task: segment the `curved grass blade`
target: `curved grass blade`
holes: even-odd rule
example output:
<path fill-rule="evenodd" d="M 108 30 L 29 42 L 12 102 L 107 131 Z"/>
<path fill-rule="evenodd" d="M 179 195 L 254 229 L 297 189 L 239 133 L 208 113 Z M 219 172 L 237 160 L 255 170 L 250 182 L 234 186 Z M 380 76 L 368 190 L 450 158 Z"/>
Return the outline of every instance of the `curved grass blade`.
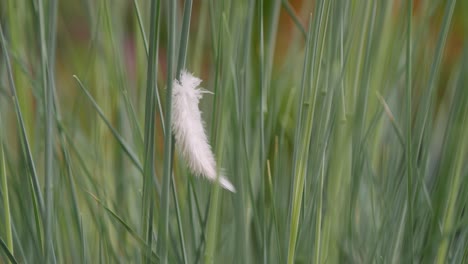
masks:
<path fill-rule="evenodd" d="M 125 141 L 111 124 L 110 122 L 105 116 L 103 112 L 87 89 L 84 86 L 79 78 L 75 75 L 73 75 L 73 78 L 78 82 L 79 86 L 88 98 L 97 112 L 118 142 L 124 151 L 128 156 L 132 162 L 140 172 L 143 172 L 143 168 L 137 157 Z"/>
<path fill-rule="evenodd" d="M 128 233 L 133 237 L 138 244 L 146 250 L 149 250 L 150 254 L 150 258 L 153 262 L 154 261 L 158 260 L 159 258 L 149 247 L 142 238 L 138 236 L 138 233 L 131 228 L 125 221 L 108 207 L 104 204 L 101 200 L 91 193 L 87 191 L 84 192 L 88 193 L 102 208 L 104 208 L 107 213 L 114 219 L 123 226 Z"/>

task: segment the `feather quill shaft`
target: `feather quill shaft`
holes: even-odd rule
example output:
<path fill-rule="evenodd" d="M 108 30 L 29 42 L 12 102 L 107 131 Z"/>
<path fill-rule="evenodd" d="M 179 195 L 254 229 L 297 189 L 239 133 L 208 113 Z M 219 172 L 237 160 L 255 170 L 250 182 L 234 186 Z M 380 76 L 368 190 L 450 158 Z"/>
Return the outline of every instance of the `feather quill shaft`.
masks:
<path fill-rule="evenodd" d="M 198 104 L 204 93 L 210 93 L 198 87 L 202 81 L 185 70 L 181 72 L 180 80 L 175 79 L 173 84 L 172 101 L 172 120 L 171 125 L 175 138 L 177 147 L 192 173 L 197 176 L 202 176 L 213 182 L 218 181 L 222 187 L 232 192 L 236 191 L 232 184 L 225 176 L 221 175 L 217 178 L 216 162 L 205 132 L 200 110 Z"/>

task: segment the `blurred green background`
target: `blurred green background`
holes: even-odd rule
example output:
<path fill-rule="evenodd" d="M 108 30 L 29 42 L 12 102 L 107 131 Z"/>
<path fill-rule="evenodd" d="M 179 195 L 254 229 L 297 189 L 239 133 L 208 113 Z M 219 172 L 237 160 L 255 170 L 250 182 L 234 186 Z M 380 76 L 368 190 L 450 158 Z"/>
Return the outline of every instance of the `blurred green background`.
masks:
<path fill-rule="evenodd" d="M 0 0 L 0 263 L 390 263 L 468 263 L 468 2 L 463 0 L 293 0 L 98 0 Z M 199 105 L 217 162 L 238 190 L 232 194 L 207 181 L 193 176 L 173 145 L 170 128 L 172 82 L 183 68 L 204 80 L 201 86 L 215 94 L 204 96 Z"/>

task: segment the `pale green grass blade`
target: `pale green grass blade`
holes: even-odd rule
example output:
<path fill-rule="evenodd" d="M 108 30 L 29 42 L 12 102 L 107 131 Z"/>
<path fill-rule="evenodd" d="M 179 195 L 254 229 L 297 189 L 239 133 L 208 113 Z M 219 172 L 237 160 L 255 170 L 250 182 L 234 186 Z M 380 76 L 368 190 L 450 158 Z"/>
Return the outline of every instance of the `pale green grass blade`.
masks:
<path fill-rule="evenodd" d="M 144 47 L 146 54 L 147 58 L 149 56 L 149 52 L 148 43 L 146 35 L 144 28 L 144 24 L 142 18 L 139 6 L 137 0 L 133 0 L 133 3 L 135 10 L 138 22 L 138 24 L 141 36 L 142 36 L 143 40 Z"/>
<path fill-rule="evenodd" d="M 427 96 L 424 97 L 423 101 L 420 105 L 419 115 L 417 116 L 415 128 L 416 139 L 417 144 L 416 149 L 420 149 L 425 131 L 426 129 L 430 111 L 429 110 L 432 104 L 434 92 L 435 87 L 440 75 L 440 67 L 451 24 L 453 15 L 457 1 L 455 0 L 449 0 L 445 7 L 444 17 L 443 18 L 442 27 L 439 34 L 436 48 L 435 52 L 434 59 L 431 66 L 430 78 L 427 84 L 428 86 Z"/>
<path fill-rule="evenodd" d="M 55 124 L 54 104 L 55 74 L 55 44 L 56 28 L 57 6 L 57 1 L 53 0 L 49 3 L 48 14 L 50 15 L 47 25 L 44 16 L 45 8 L 42 0 L 38 0 L 39 18 L 38 22 L 40 34 L 41 62 L 42 82 L 44 94 L 45 126 L 44 140 L 45 144 L 45 184 L 44 191 L 46 196 L 45 201 L 45 226 L 44 230 L 45 236 L 45 261 L 55 263 L 56 259 L 54 251 L 54 241 L 52 236 L 53 228 L 52 223 L 54 220 L 54 191 L 53 187 L 54 183 L 54 159 L 55 131 L 54 132 Z M 48 30 L 46 32 L 46 26 L 48 26 Z"/>
<path fill-rule="evenodd" d="M 75 75 L 73 77 L 77 81 L 78 85 L 85 94 L 89 100 L 92 104 L 96 111 L 114 136 L 121 147 L 128 156 L 132 162 L 136 167 L 139 171 L 143 172 L 143 168 L 138 158 L 131 149 L 122 137 L 116 130 L 105 116 L 102 110 L 89 92 L 85 87 L 79 78 Z"/>
<path fill-rule="evenodd" d="M 10 60 L 8 51 L 6 46 L 6 42 L 3 31 L 3 28 L 0 23 L 0 37 L 3 54 L 5 58 L 6 63 L 6 67 L 8 74 L 8 80 L 10 88 L 10 91 L 15 109 L 16 114 L 21 138 L 22 145 L 24 149 L 24 154 L 28 164 L 28 168 L 30 171 L 34 192 L 37 197 L 40 213 L 44 212 L 44 202 L 35 166 L 26 132 L 25 124 L 23 118 L 23 116 L 19 104 L 17 96 L 15 82 L 12 73 Z"/>
<path fill-rule="evenodd" d="M 220 152 L 220 148 L 218 142 L 223 142 L 218 140 L 218 136 L 223 134 L 216 128 L 223 128 L 220 124 L 223 120 L 219 118 L 222 114 L 219 108 L 220 102 L 223 99 L 221 93 L 221 85 L 222 57 L 221 53 L 224 47 L 224 43 L 222 38 L 222 34 L 224 11 L 217 17 L 218 19 L 218 27 L 215 27 L 215 17 L 212 18 L 213 42 L 216 36 L 217 45 L 212 47 L 214 55 L 216 53 L 216 58 L 214 86 L 214 92 L 212 116 L 212 122 L 210 132 L 210 141 L 214 149 L 215 147 L 215 155 L 217 158 L 217 166 L 216 170 L 219 172 L 220 168 L 219 168 L 221 160 L 219 156 Z M 206 218 L 206 245 L 203 258 L 203 263 L 211 264 L 215 262 L 215 253 L 219 232 L 219 206 L 222 195 L 218 184 L 212 184 L 207 209 L 208 217 Z M 214 1 L 210 1 L 211 13 L 214 17 Z M 224 2 L 217 8 L 224 10 Z"/>
<path fill-rule="evenodd" d="M 1 192 L 3 203 L 3 213 L 4 217 L 3 222 L 4 223 L 3 228 L 3 232 L 6 236 L 5 241 L 6 239 L 6 247 L 8 248 L 9 252 L 14 253 L 13 242 L 12 228 L 10 207 L 8 186 L 7 175 L 6 165 L 4 156 L 3 133 L 2 129 L 0 129 L 0 172 Z M 1 118 L 0 120 L 0 126 L 2 125 Z"/>
<path fill-rule="evenodd" d="M 304 67 L 304 74 L 311 74 L 309 86 L 304 86 L 304 95 L 299 103 L 298 113 L 305 111 L 305 117 L 306 123 L 302 127 L 302 114 L 298 114 L 298 121 L 296 129 L 296 147 L 294 151 L 294 165 L 293 170 L 294 180 L 291 204 L 290 223 L 288 251 L 288 263 L 294 263 L 299 229 L 299 224 L 302 207 L 302 203 L 308 155 L 313 124 L 316 95 L 318 89 L 317 85 L 319 80 L 320 66 L 317 66 L 321 60 L 323 50 L 319 43 L 325 39 L 324 34 L 328 18 L 324 15 L 326 9 L 324 1 L 319 3 L 319 8 L 317 8 L 314 32 L 314 39 L 312 45 L 310 57 L 305 58 Z M 303 110 L 301 106 L 307 104 L 307 108 Z M 306 69 L 310 62 L 310 72 Z M 313 38 L 310 34 L 308 38 Z M 302 84 L 307 85 L 307 81 Z M 311 30 L 312 26 L 308 29 Z"/>
<path fill-rule="evenodd" d="M 409 243 L 408 241 L 410 255 L 414 256 L 413 213 L 413 197 L 414 193 L 413 186 L 413 177 L 414 173 L 413 168 L 412 133 L 412 62 L 412 25 L 413 3 L 412 1 L 408 1 L 407 8 L 407 26 L 406 55 L 406 112 L 406 151 L 405 155 L 406 159 L 407 181 L 407 205 L 408 209 L 407 228 Z M 409 261 L 414 262 L 413 257 Z"/>
<path fill-rule="evenodd" d="M 451 259 L 449 254 L 452 242 L 456 239 L 455 224 L 462 214 L 463 209 L 466 205 L 466 201 L 460 200 L 458 197 L 462 195 L 463 191 L 462 187 L 466 187 L 466 180 L 463 186 L 463 177 L 466 176 L 466 162 L 468 155 L 468 137 L 464 136 L 468 133 L 468 96 L 466 85 L 468 81 L 467 75 L 468 71 L 468 57 L 465 51 L 463 64 L 458 83 L 454 96 L 451 110 L 450 119 L 447 124 L 447 133 L 444 142 L 445 159 L 442 163 L 439 176 L 445 175 L 450 177 L 450 181 L 444 184 L 444 194 L 445 201 L 441 201 L 442 205 L 440 213 L 442 229 L 441 236 L 442 241 L 439 243 L 437 248 L 436 263 L 445 263 Z"/>
<path fill-rule="evenodd" d="M 152 251 L 142 238 L 139 237 L 136 231 L 133 230 L 126 222 L 107 206 L 99 199 L 94 195 L 90 193 L 87 193 L 103 208 L 104 208 L 107 213 L 120 224 L 124 227 L 127 232 L 131 235 L 140 246 L 146 250 L 150 250 L 147 252 L 151 252 L 150 257 L 152 262 L 157 261 L 155 260 L 159 259 L 157 255 L 153 252 Z"/>
<path fill-rule="evenodd" d="M 148 248 L 143 255 L 144 257 L 148 256 L 153 244 L 153 221 L 154 207 L 153 176 L 155 172 L 154 163 L 154 152 L 155 144 L 154 140 L 155 134 L 155 126 L 154 122 L 155 118 L 155 96 L 156 94 L 159 102 L 159 97 L 156 86 L 157 80 L 159 36 L 160 22 L 160 1 L 153 1 L 151 4 L 150 31 L 149 53 L 147 69 L 145 112 L 144 151 L 144 174 L 142 202 L 142 214 L 141 221 L 142 231 L 145 237 Z M 162 192 L 158 192 L 158 196 L 166 192 L 164 184 Z M 150 263 L 150 259 L 146 258 L 146 263 Z"/>

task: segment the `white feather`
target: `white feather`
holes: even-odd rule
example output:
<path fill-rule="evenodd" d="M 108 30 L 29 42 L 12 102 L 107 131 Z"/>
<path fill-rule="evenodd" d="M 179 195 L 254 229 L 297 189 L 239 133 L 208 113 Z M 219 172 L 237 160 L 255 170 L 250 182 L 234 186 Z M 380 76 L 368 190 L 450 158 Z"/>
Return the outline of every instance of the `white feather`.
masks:
<path fill-rule="evenodd" d="M 202 80 L 185 71 L 182 71 L 179 82 L 176 78 L 173 83 L 172 100 L 172 120 L 171 125 L 175 138 L 177 147 L 194 175 L 199 176 L 203 176 L 211 181 L 217 181 L 216 162 L 205 132 L 201 116 L 201 112 L 198 105 L 203 93 L 210 93 L 198 87 Z M 235 189 L 231 182 L 224 176 L 220 175 L 218 180 L 220 185 L 231 192 L 235 192 Z"/>

